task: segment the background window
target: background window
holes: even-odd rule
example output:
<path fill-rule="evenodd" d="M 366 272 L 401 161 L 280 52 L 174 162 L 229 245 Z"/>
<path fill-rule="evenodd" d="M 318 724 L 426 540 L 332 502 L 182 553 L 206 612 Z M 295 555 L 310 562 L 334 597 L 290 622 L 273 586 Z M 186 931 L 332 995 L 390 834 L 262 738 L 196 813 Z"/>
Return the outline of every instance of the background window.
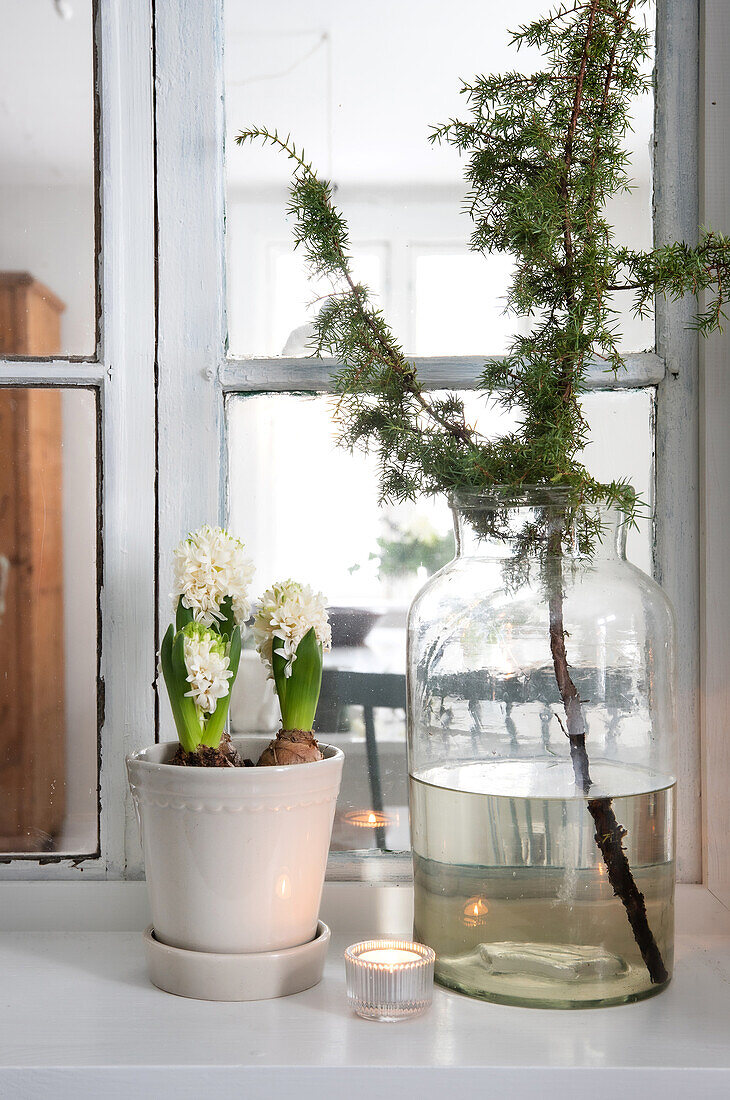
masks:
<path fill-rule="evenodd" d="M 521 322 L 500 315 L 510 265 L 506 256 L 472 257 L 467 249 L 471 223 L 464 209 L 463 163 L 453 148 L 433 146 L 427 141 L 431 126 L 467 110 L 459 83 L 479 72 L 534 68 L 536 55 L 509 47 L 509 29 L 545 13 L 543 0 L 515 0 L 507 14 L 477 0 L 461 0 L 451 7 L 438 0 L 374 1 L 363 6 L 352 0 L 311 0 L 304 9 L 296 0 L 276 0 L 262 7 L 242 0 L 228 0 L 226 7 L 227 231 L 229 351 L 236 356 L 306 355 L 299 330 L 307 288 L 310 302 L 323 291 L 298 277 L 282 303 L 282 272 L 270 254 L 292 244 L 285 212 L 290 163 L 272 149 L 234 146 L 235 132 L 256 123 L 293 136 L 321 174 L 332 181 L 350 225 L 358 278 L 373 285 L 406 352 L 419 355 L 498 354 Z M 638 247 L 651 247 L 651 170 L 652 96 L 636 101 L 633 132 L 627 136 L 636 187 L 612 203 L 608 213 L 619 239 Z M 621 316 L 627 350 L 653 346 L 653 320 L 636 321 L 626 309 Z M 373 275 L 371 241 L 381 242 L 381 271 Z M 653 7 L 646 7 L 646 19 L 654 20 Z"/>
<path fill-rule="evenodd" d="M 453 557 L 452 516 L 443 497 L 397 506 L 379 506 L 375 459 L 360 453 L 350 454 L 336 445 L 337 429 L 331 396 L 268 395 L 229 398 L 228 415 L 231 526 L 246 542 L 257 565 L 256 590 L 291 576 L 309 581 L 327 596 L 333 631 L 333 650 L 326 655 L 317 729 L 346 749 L 346 764 L 332 840 L 334 850 L 380 847 L 398 851 L 409 848 L 405 743 L 405 630 L 408 605 L 427 577 Z M 647 391 L 586 395 L 583 404 L 594 434 L 585 459 L 597 477 L 629 477 L 647 504 L 652 500 L 653 432 L 653 396 Z M 260 661 L 249 638 L 233 697 L 232 720 L 235 733 L 278 729 L 278 707 Z M 504 414 L 475 393 L 463 392 L 467 418 L 486 436 L 505 429 Z M 629 536 L 629 558 L 646 570 L 652 569 L 649 518 Z M 625 443 L 617 456 L 615 442 L 619 432 Z"/>

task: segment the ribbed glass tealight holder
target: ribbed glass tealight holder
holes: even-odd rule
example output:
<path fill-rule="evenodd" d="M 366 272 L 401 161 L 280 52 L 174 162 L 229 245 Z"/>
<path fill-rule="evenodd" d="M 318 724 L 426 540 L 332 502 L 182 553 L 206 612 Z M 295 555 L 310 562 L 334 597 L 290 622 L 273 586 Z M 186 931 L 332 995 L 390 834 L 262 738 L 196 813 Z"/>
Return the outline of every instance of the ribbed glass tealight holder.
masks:
<path fill-rule="evenodd" d="M 431 948 L 421 944 L 398 940 L 378 939 L 358 943 L 347 948 L 345 955 L 346 980 L 348 1001 L 355 1012 L 365 1018 L 387 1022 L 396 1021 L 419 1015 L 429 1007 L 432 1000 L 435 953 Z"/>

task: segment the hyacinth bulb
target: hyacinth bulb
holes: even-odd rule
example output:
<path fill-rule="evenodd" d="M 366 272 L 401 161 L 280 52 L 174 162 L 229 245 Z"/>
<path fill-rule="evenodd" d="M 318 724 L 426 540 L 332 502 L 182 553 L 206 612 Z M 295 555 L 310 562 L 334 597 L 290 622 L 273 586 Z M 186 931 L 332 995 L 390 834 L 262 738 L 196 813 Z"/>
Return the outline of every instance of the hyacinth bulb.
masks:
<path fill-rule="evenodd" d="M 259 766 L 273 766 L 315 762 L 323 757 L 312 731 L 322 681 L 323 649 L 312 626 L 296 647 L 296 659 L 287 668 L 287 657 L 280 649 L 279 639 L 275 639 L 272 654 L 272 668 L 276 691 L 280 702 L 283 728 L 263 753 L 258 762 Z"/>
<path fill-rule="evenodd" d="M 295 730 L 281 730 L 263 752 L 258 761 L 258 766 L 277 766 L 315 762 L 322 759 L 323 755 L 315 738 L 311 731 Z"/>

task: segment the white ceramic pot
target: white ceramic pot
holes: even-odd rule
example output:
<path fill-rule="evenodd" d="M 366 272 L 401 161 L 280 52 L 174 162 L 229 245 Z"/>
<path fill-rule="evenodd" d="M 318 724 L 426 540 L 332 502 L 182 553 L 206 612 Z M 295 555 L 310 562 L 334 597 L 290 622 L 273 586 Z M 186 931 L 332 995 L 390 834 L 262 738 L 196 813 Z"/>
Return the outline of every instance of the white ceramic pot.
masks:
<path fill-rule="evenodd" d="M 167 764 L 178 744 L 164 743 L 127 757 L 128 776 L 140 827 L 155 936 L 162 943 L 187 950 L 237 954 L 280 950 L 307 943 L 315 937 L 336 800 L 339 790 L 344 757 L 337 747 L 321 745 L 325 758 L 315 763 L 280 767 L 215 769 L 174 767 Z M 233 739 L 242 756 L 257 759 L 269 738 L 242 737 Z"/>

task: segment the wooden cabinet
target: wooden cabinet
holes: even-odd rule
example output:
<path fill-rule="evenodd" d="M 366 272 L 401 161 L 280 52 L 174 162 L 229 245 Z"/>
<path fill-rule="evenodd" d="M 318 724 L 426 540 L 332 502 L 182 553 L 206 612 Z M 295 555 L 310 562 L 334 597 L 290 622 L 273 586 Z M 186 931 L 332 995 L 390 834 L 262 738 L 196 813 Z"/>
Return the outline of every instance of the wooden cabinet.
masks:
<path fill-rule="evenodd" d="M 0 356 L 11 356 L 44 357 L 58 354 L 60 347 L 60 325 L 64 304 L 54 293 L 26 272 L 0 272 Z"/>
<path fill-rule="evenodd" d="M 56 389 L 0 387 L 0 554 L 6 561 L 0 563 L 0 642 L 3 650 L 0 677 L 0 852 L 51 850 L 64 818 L 66 735 L 65 729 L 61 390 Z M 0 274 L 0 346 L 3 355 L 55 355 L 59 350 L 61 301 L 28 275 Z"/>

